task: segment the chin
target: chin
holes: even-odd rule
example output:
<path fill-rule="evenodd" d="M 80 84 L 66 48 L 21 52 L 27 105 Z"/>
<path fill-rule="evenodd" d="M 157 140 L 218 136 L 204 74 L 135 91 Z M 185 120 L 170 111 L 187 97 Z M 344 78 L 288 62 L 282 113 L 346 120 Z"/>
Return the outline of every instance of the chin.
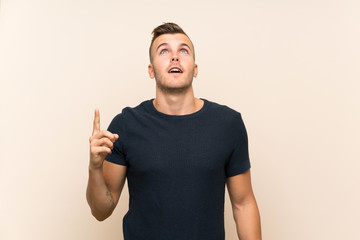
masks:
<path fill-rule="evenodd" d="M 159 88 L 165 91 L 170 92 L 168 91 L 173 92 L 177 91 L 177 92 L 186 90 L 190 88 L 191 87 L 191 83 L 181 84 L 166 84 L 158 83 L 157 81 L 157 84 L 158 88 Z"/>

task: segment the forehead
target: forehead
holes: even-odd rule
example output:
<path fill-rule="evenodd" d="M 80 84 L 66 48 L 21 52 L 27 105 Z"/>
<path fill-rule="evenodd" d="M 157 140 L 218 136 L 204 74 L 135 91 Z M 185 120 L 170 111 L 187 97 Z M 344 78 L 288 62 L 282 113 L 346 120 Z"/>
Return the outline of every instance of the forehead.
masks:
<path fill-rule="evenodd" d="M 191 47 L 193 50 L 193 46 L 192 43 L 189 38 L 185 35 L 180 33 L 175 33 L 177 34 L 165 34 L 161 35 L 157 38 L 155 40 L 153 44 L 153 48 L 155 49 L 160 45 L 164 43 L 166 43 L 170 45 L 174 45 L 176 46 L 181 44 L 184 43 Z"/>

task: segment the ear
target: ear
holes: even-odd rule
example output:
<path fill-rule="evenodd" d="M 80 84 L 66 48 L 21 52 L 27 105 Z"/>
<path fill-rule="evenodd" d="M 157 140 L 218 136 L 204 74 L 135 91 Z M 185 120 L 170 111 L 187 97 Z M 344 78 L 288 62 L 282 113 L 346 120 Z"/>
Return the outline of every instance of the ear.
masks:
<path fill-rule="evenodd" d="M 198 68 L 197 64 L 195 64 L 194 73 L 193 77 L 196 78 L 198 74 Z"/>
<path fill-rule="evenodd" d="M 153 66 L 154 65 L 150 64 L 148 66 L 148 73 L 150 78 L 153 79 L 154 77 L 154 73 Z"/>

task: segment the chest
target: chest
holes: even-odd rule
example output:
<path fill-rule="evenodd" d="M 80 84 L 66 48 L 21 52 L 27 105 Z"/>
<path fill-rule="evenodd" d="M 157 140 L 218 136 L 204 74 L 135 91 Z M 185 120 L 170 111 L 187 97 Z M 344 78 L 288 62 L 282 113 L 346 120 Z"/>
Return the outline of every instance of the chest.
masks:
<path fill-rule="evenodd" d="M 199 173 L 210 175 L 223 170 L 227 160 L 231 154 L 232 150 L 232 139 L 231 134 L 226 126 L 219 124 L 190 121 L 186 121 L 173 124 L 167 124 L 152 122 L 140 124 L 135 128 L 127 128 L 126 157 L 129 164 L 129 170 L 139 174 L 173 172 L 179 171 Z"/>

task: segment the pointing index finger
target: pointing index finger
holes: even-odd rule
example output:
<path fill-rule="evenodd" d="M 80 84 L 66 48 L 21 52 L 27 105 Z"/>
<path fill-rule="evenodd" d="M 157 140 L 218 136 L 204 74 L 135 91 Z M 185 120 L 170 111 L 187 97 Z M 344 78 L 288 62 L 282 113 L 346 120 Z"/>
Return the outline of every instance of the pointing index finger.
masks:
<path fill-rule="evenodd" d="M 93 125 L 93 134 L 94 134 L 100 131 L 100 116 L 99 109 L 95 109 L 95 113 Z"/>

